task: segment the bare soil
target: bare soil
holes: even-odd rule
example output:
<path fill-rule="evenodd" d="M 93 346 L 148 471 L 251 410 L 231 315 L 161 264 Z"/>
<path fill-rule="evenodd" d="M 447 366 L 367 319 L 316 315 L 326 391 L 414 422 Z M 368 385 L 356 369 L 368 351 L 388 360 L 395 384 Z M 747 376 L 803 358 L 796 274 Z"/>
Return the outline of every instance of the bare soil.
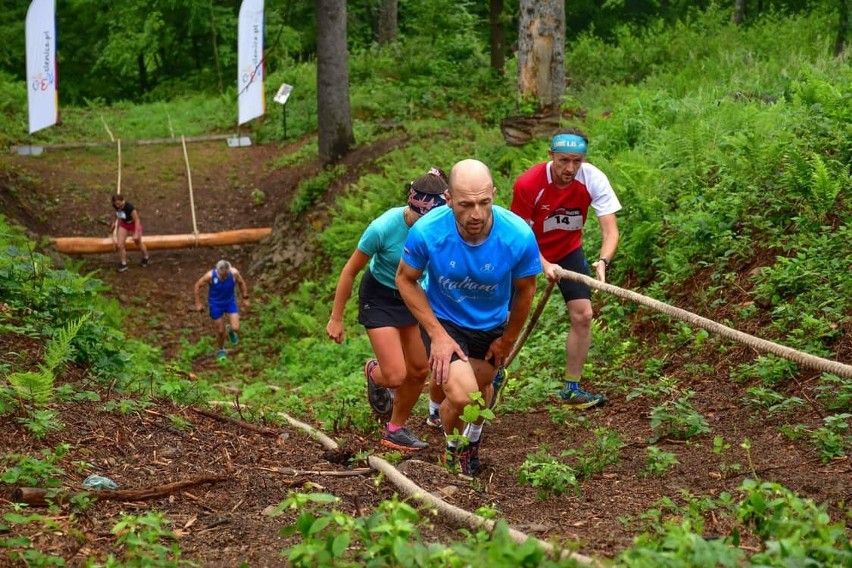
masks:
<path fill-rule="evenodd" d="M 832 518 L 842 522 L 852 499 L 852 469 L 846 459 L 823 463 L 813 445 L 782 436 L 778 427 L 788 422 L 820 426 L 824 410 L 815 398 L 816 373 L 804 371 L 789 385 L 787 394 L 808 401 L 793 417 L 768 417 L 740 403 L 750 385 L 729 380 L 729 369 L 756 356 L 751 350 L 732 344 L 724 356 L 713 342 L 696 351 L 660 353 L 666 376 L 688 378 L 697 410 L 708 419 L 713 432 L 687 441 L 662 439 L 653 443 L 679 460 L 663 477 L 642 477 L 651 436 L 649 412 L 662 401 L 642 396 L 626 401 L 626 392 L 606 392 L 608 405 L 586 412 L 588 428 L 557 426 L 546 409 L 525 413 L 499 412 L 485 431 L 482 448 L 483 471 L 475 481 L 454 476 L 437 467 L 443 445 L 443 436 L 414 416 L 408 426 L 431 446 L 408 461 L 404 472 L 422 487 L 469 511 L 492 505 L 514 527 L 540 538 L 576 542 L 580 553 L 611 558 L 630 546 L 642 523 L 629 523 L 666 495 L 683 505 L 685 492 L 697 496 L 734 492 L 746 476 L 776 481 L 819 503 L 827 503 Z M 173 522 L 184 557 L 206 566 L 278 566 L 289 542 L 280 536 L 280 528 L 293 520 L 291 512 L 271 518 L 268 511 L 296 487 L 330 492 L 342 498 L 341 508 L 353 514 L 368 511 L 395 492 L 387 482 L 376 484 L 376 474 L 334 478 L 309 472 L 317 470 L 346 471 L 348 457 L 361 450 L 379 450 L 378 442 L 349 431 L 332 433 L 344 449 L 331 454 L 296 430 L 276 426 L 273 434 L 213 418 L 166 401 L 125 414 L 102 412 L 103 404 L 120 396 L 101 389 L 102 401 L 55 405 L 66 428 L 36 442 L 11 414 L 0 417 L 0 453 L 31 455 L 66 442 L 73 448 L 62 461 L 64 489 L 77 492 L 85 475 L 72 462 L 86 461 L 125 489 L 141 489 L 204 476 L 221 476 L 223 481 L 189 487 L 162 498 L 142 501 L 99 501 L 75 521 L 82 532 L 70 531 L 72 520 L 67 505 L 49 514 L 59 525 L 53 532 L 13 525 L 11 534 L 27 534 L 41 551 L 64 557 L 72 565 L 120 552 L 110 531 L 120 512 L 139 514 L 154 508 Z M 317 163 L 277 169 L 273 162 L 298 148 L 299 143 L 228 150 L 222 142 L 189 146 L 197 224 L 200 232 L 275 225 L 298 239 L 311 229 L 306 217 L 292 217 L 286 208 L 299 180 L 317 172 Z M 106 236 L 111 213 L 109 199 L 116 186 L 116 157 L 113 148 L 49 152 L 40 158 L 3 158 L 10 174 L 0 181 L 2 211 L 40 236 Z M 223 256 L 256 280 L 264 277 L 254 244 L 218 249 L 154 251 L 147 269 L 138 265 L 139 253 L 130 253 L 131 270 L 117 274 L 115 253 L 82 258 L 82 270 L 95 271 L 131 314 L 127 332 L 162 346 L 166 358 L 172 357 L 183 339 L 193 342 L 210 332 L 209 318 L 188 314 L 194 281 Z M 124 148 L 121 190 L 138 208 L 147 235 L 193 232 L 183 152 L 179 145 Z M 618 462 L 580 483 L 580 492 L 540 498 L 535 488 L 519 483 L 518 469 L 529 455 L 544 447 L 553 455 L 585 445 L 600 426 L 618 430 L 623 439 Z M 0 337 L 0 353 L 17 361 L 39 361 L 42 346 L 23 337 Z M 403 138 L 396 138 L 361 149 L 349 159 L 347 177 L 355 176 Z M 635 328 L 640 341 L 654 346 L 667 326 L 646 321 Z M 447 541 L 457 533 L 438 519 L 424 531 L 428 539 Z M 728 521 L 708 512 L 705 532 L 708 536 L 728 534 Z M 720 436 L 732 446 L 720 456 L 713 452 L 713 436 Z M 71 368 L 64 382 L 86 382 L 85 370 Z M 700 363 L 714 370 L 697 379 L 686 367 Z M 511 379 L 518 382 L 536 369 L 517 369 Z M 202 372 L 211 361 L 200 358 L 193 371 Z M 713 319 L 709 306 L 696 306 L 695 311 Z M 750 457 L 738 444 L 747 437 L 751 442 Z M 12 564 L 7 552 L 0 553 L 0 565 Z M 262 204 L 252 196 L 256 189 L 266 194 Z M 0 501 L 2 513 L 13 510 L 9 501 Z M 641 368 L 643 361 L 628 361 L 625 365 Z M 326 200 L 344 184 L 341 179 Z M 262 299 L 249 309 L 262 309 Z M 322 215 L 322 204 L 312 215 Z"/>

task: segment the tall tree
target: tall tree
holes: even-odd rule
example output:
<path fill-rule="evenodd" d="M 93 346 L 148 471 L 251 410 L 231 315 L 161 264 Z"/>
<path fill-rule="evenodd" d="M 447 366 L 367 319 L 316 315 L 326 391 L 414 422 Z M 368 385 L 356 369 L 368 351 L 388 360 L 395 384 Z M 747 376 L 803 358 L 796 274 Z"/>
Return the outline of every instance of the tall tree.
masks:
<path fill-rule="evenodd" d="M 839 12 L 839 26 L 835 44 L 834 52 L 836 56 L 840 56 L 846 48 L 848 41 L 848 36 L 850 29 L 850 12 L 852 12 L 852 5 L 850 5 L 850 0 L 836 0 Z"/>
<path fill-rule="evenodd" d="M 740 25 L 744 21 L 745 7 L 745 0 L 735 0 L 734 10 L 732 16 L 732 22 L 736 25 Z"/>
<path fill-rule="evenodd" d="M 498 75 L 502 76 L 504 72 L 505 56 L 505 34 L 503 26 L 503 18 L 504 0 L 489 0 L 490 45 L 491 67 Z"/>
<path fill-rule="evenodd" d="M 345 0 L 317 0 L 317 77 L 318 135 L 319 157 L 322 164 L 337 161 L 346 154 L 355 141 L 353 133 L 349 95 L 348 56 L 346 24 L 347 14 Z"/>
<path fill-rule="evenodd" d="M 381 0 L 377 34 L 378 44 L 383 45 L 389 44 L 395 42 L 397 37 L 398 21 L 398 0 Z"/>
<path fill-rule="evenodd" d="M 521 99 L 534 103 L 538 111 L 545 114 L 558 113 L 562 96 L 565 89 L 564 53 L 565 45 L 565 6 L 563 0 L 522 0 L 520 4 L 519 47 L 518 64 L 519 68 L 518 87 Z"/>

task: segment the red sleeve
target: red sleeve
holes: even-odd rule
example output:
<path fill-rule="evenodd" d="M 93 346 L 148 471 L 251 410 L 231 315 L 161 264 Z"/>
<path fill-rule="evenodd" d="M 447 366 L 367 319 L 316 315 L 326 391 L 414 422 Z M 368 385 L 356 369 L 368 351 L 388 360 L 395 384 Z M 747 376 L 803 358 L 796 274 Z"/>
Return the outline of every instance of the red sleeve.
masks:
<path fill-rule="evenodd" d="M 510 210 L 522 218 L 528 221 L 532 219 L 533 209 L 533 204 L 529 198 L 529 191 L 524 187 L 525 183 L 526 174 L 522 174 L 516 181 L 513 188 L 513 198 L 510 206 Z"/>

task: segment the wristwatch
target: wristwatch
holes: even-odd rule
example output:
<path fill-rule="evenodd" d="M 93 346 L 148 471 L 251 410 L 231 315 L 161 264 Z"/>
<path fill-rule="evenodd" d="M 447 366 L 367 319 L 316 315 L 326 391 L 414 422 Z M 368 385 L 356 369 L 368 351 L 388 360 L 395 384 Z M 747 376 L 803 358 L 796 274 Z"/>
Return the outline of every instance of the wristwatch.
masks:
<path fill-rule="evenodd" d="M 608 268 L 610 264 L 610 261 L 606 258 L 602 257 L 598 260 L 600 261 L 604 264 L 606 268 Z"/>

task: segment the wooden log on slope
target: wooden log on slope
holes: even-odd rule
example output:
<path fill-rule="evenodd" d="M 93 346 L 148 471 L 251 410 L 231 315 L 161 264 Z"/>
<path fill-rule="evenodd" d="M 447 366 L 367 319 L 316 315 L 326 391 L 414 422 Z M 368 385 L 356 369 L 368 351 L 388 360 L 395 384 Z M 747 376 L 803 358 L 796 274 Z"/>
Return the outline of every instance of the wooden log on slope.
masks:
<path fill-rule="evenodd" d="M 255 243 L 270 234 L 272 228 L 259 228 L 242 229 L 213 233 L 208 233 L 173 235 L 143 235 L 143 241 L 147 249 L 156 250 L 223 246 L 236 244 Z M 59 237 L 49 239 L 58 252 L 69 254 L 89 254 L 108 253 L 116 250 L 116 246 L 111 238 L 71 237 Z M 130 237 L 126 242 L 126 250 L 137 250 L 136 245 Z"/>

